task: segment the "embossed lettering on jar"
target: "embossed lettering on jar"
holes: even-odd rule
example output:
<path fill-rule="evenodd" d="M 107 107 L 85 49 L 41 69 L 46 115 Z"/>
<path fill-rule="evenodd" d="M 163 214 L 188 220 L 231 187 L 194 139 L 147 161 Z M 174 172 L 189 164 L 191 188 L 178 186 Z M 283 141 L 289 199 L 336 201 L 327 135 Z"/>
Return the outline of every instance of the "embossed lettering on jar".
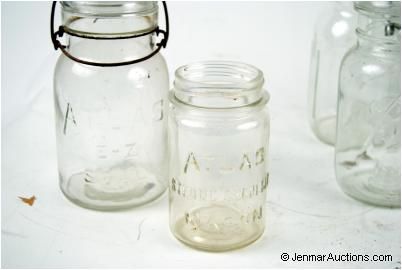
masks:
<path fill-rule="evenodd" d="M 269 129 L 269 118 L 267 109 L 268 93 L 262 89 L 263 83 L 263 75 L 261 71 L 249 65 L 235 62 L 202 62 L 181 67 L 176 72 L 174 87 L 170 94 L 169 142 L 170 168 L 169 176 L 170 220 L 171 231 L 181 241 L 193 247 L 213 251 L 229 250 L 244 246 L 258 239 L 264 231 L 265 221 L 265 205 L 269 176 L 267 164 Z"/>
<path fill-rule="evenodd" d="M 140 63 L 117 66 L 95 66 L 76 62 L 61 53 L 56 66 L 54 76 L 58 162 L 61 189 L 68 199 L 82 206 L 100 210 L 114 210 L 143 204 L 160 196 L 167 187 L 167 121 L 165 111 L 169 85 L 167 68 L 163 57 L 159 53 Z M 151 32 L 157 27 L 158 4 L 154 2 L 62 2 L 62 13 L 66 50 L 73 56 L 82 60 L 99 63 L 117 63 L 139 59 L 152 53 L 155 49 L 155 32 Z M 136 38 L 129 38 L 134 35 L 141 35 Z"/>

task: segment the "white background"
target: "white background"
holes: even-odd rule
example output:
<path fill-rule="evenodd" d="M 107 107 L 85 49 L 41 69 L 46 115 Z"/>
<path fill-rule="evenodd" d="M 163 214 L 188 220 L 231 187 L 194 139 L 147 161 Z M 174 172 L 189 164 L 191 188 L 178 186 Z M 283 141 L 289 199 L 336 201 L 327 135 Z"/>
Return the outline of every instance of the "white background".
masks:
<path fill-rule="evenodd" d="M 309 129 L 306 114 L 307 84 L 310 49 L 314 21 L 327 3 L 300 2 L 296 3 L 238 2 L 168 2 L 171 22 L 171 35 L 167 49 L 163 53 L 168 63 L 172 83 L 174 70 L 179 66 L 193 61 L 219 59 L 242 61 L 260 67 L 267 79 L 265 87 L 271 94 L 270 184 L 268 193 L 266 230 L 262 238 L 246 248 L 224 253 L 210 253 L 194 250 L 178 242 L 170 233 L 168 226 L 168 210 L 166 193 L 160 200 L 146 206 L 122 212 L 98 212 L 79 208 L 65 199 L 58 189 L 52 95 L 52 71 L 59 52 L 53 50 L 49 35 L 50 2 L 2 2 L 2 87 L 2 184 L 1 188 L 2 218 L 1 258 L 3 267 L 133 267 L 349 267 L 400 268 L 400 209 L 385 209 L 366 205 L 345 196 L 336 184 L 333 167 L 333 148 L 319 142 Z M 391 254 L 394 259 L 390 262 L 284 262 L 279 258 L 283 252 L 305 254 Z M 17 197 L 35 195 L 38 199 L 32 207 L 22 203 Z"/>

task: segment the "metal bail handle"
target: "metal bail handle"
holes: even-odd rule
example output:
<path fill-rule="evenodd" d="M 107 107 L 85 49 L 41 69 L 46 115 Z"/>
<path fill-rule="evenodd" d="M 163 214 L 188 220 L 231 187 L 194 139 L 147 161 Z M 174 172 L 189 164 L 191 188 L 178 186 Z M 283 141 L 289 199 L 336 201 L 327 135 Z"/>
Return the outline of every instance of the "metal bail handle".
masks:
<path fill-rule="evenodd" d="M 133 64 L 141 62 L 146 60 L 156 55 L 160 51 L 162 47 L 166 48 L 169 36 L 169 20 L 167 6 L 166 2 L 162 0 L 165 16 L 165 20 L 166 30 L 161 30 L 158 25 L 154 30 L 141 34 L 129 36 L 119 37 L 95 37 L 76 35 L 65 30 L 63 26 L 59 26 L 58 31 L 54 32 L 54 24 L 55 8 L 58 1 L 53 1 L 52 5 L 50 23 L 51 38 L 54 46 L 55 50 L 60 49 L 70 59 L 79 63 L 88 65 L 104 67 L 113 67 Z M 105 63 L 86 61 L 78 58 L 72 55 L 66 50 L 66 46 L 61 44 L 57 37 L 62 37 L 64 33 L 90 39 L 106 39 L 110 40 L 117 39 L 122 39 L 135 38 L 139 37 L 153 33 L 154 31 L 157 36 L 161 33 L 163 34 L 163 38 L 160 42 L 156 44 L 157 48 L 153 52 L 146 56 L 138 59 L 122 62 L 109 63 Z"/>

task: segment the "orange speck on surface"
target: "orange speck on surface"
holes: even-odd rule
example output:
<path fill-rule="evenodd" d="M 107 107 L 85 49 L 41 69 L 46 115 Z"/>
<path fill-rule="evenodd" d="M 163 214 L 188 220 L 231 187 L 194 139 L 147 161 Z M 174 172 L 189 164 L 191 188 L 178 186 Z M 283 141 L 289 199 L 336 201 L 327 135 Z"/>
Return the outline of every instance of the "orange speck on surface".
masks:
<path fill-rule="evenodd" d="M 23 202 L 31 206 L 33 205 L 36 199 L 36 198 L 37 197 L 33 196 L 29 198 L 21 197 L 19 197 L 22 201 Z"/>

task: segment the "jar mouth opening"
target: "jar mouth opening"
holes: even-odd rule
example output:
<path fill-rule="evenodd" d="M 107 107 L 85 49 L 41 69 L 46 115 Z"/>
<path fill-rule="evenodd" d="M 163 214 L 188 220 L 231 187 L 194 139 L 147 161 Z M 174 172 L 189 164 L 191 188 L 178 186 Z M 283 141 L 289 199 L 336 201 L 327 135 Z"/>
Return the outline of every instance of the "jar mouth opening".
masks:
<path fill-rule="evenodd" d="M 243 89 L 261 87 L 263 83 L 263 75 L 260 70 L 253 66 L 239 62 L 229 61 L 204 61 L 202 62 L 198 62 L 182 66 L 177 69 L 175 73 L 175 83 L 186 83 L 197 84 L 200 86 L 226 89 L 229 88 L 245 88 Z"/>
<path fill-rule="evenodd" d="M 253 66 L 239 62 L 227 61 L 203 61 L 182 66 L 177 69 L 175 73 L 174 90 L 175 97 L 187 104 L 201 107 L 214 108 L 229 108 L 245 106 L 254 103 L 262 98 L 262 88 L 264 81 L 263 73 L 257 68 Z"/>

